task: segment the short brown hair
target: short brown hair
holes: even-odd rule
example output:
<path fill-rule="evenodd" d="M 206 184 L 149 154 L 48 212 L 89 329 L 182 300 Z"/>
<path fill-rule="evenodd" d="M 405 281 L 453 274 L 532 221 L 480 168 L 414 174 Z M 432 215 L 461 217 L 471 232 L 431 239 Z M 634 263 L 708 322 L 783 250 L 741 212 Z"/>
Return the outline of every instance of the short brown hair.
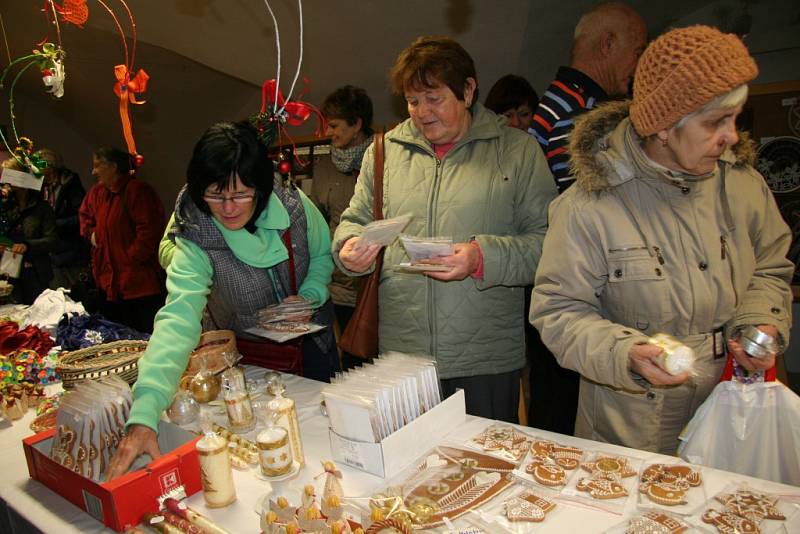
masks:
<path fill-rule="evenodd" d="M 327 120 L 334 119 L 343 119 L 351 126 L 355 125 L 358 119 L 362 119 L 362 125 L 361 130 L 367 135 L 372 135 L 373 132 L 371 128 L 373 116 L 373 107 L 372 102 L 364 89 L 347 85 L 337 89 L 327 96 L 322 104 L 321 111 Z"/>
<path fill-rule="evenodd" d="M 458 100 L 464 100 L 464 91 L 468 78 L 472 78 L 477 82 L 473 102 L 478 100 L 477 77 L 473 59 L 458 42 L 448 37 L 424 36 L 418 38 L 408 47 L 399 54 L 390 72 L 390 79 L 393 91 L 397 95 L 402 96 L 407 88 L 417 86 L 432 88 L 444 84 L 454 93 Z"/>

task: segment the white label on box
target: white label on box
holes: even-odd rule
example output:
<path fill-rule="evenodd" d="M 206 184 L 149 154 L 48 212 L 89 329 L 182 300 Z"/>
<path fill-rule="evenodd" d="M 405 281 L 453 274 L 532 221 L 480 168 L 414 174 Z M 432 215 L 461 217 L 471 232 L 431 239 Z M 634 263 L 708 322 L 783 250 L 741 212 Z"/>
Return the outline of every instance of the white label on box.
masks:
<path fill-rule="evenodd" d="M 361 469 L 365 468 L 364 456 L 361 454 L 360 447 L 355 443 L 342 440 L 340 449 L 342 461 L 348 465 Z"/>
<path fill-rule="evenodd" d="M 781 102 L 783 107 L 788 107 L 793 106 L 797 103 L 797 99 L 798 98 L 795 97 L 791 98 L 783 98 Z"/>

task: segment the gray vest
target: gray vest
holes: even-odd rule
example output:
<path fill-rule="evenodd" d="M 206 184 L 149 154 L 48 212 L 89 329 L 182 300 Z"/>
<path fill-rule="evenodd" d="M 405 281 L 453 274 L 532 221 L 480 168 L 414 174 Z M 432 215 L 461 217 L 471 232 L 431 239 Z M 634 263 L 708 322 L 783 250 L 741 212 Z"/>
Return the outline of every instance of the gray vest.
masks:
<path fill-rule="evenodd" d="M 203 330 L 224 329 L 233 330 L 237 336 L 247 339 L 259 339 L 243 331 L 256 325 L 258 311 L 270 305 L 279 303 L 284 298 L 292 294 L 288 260 L 269 268 L 254 267 L 238 259 L 227 245 L 221 231 L 216 227 L 211 216 L 200 211 L 189 196 L 185 186 L 177 196 L 175 211 L 175 222 L 168 237 L 174 242 L 176 236 L 192 241 L 207 253 L 213 267 L 213 279 L 203 323 Z M 290 220 L 290 232 L 295 266 L 296 288 L 300 287 L 307 274 L 309 266 L 309 254 L 307 238 L 307 220 L 302 202 L 296 189 L 280 187 L 276 184 L 273 191 L 288 211 Z"/>

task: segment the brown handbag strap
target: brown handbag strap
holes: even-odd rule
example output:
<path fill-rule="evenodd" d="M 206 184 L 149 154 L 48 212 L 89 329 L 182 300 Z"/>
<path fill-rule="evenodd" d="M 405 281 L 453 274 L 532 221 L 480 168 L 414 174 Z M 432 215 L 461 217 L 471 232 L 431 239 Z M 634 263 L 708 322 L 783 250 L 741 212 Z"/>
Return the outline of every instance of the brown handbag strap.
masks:
<path fill-rule="evenodd" d="M 373 219 L 378 220 L 383 219 L 382 207 L 383 195 L 384 159 L 385 154 L 384 147 L 384 131 L 381 129 L 374 133 L 374 161 L 373 206 Z"/>

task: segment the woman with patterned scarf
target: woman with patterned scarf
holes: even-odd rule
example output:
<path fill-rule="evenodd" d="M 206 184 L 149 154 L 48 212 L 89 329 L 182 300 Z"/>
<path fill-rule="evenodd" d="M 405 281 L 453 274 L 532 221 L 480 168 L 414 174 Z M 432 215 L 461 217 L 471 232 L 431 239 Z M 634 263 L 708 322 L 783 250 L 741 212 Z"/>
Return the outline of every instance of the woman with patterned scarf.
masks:
<path fill-rule="evenodd" d="M 311 197 L 328 221 L 332 235 L 338 225 L 342 213 L 349 205 L 360 170 L 363 156 L 372 139 L 372 128 L 373 108 L 371 100 L 364 90 L 349 84 L 334 91 L 326 97 L 321 109 L 328 122 L 326 134 L 331 136 L 331 149 L 330 158 L 324 155 L 317 156 L 314 161 Z M 357 279 L 350 278 L 336 268 L 329 287 L 339 327 L 343 332 L 352 315 L 356 303 Z M 342 361 L 343 367 L 348 368 L 358 363 L 359 359 L 345 353 Z"/>

